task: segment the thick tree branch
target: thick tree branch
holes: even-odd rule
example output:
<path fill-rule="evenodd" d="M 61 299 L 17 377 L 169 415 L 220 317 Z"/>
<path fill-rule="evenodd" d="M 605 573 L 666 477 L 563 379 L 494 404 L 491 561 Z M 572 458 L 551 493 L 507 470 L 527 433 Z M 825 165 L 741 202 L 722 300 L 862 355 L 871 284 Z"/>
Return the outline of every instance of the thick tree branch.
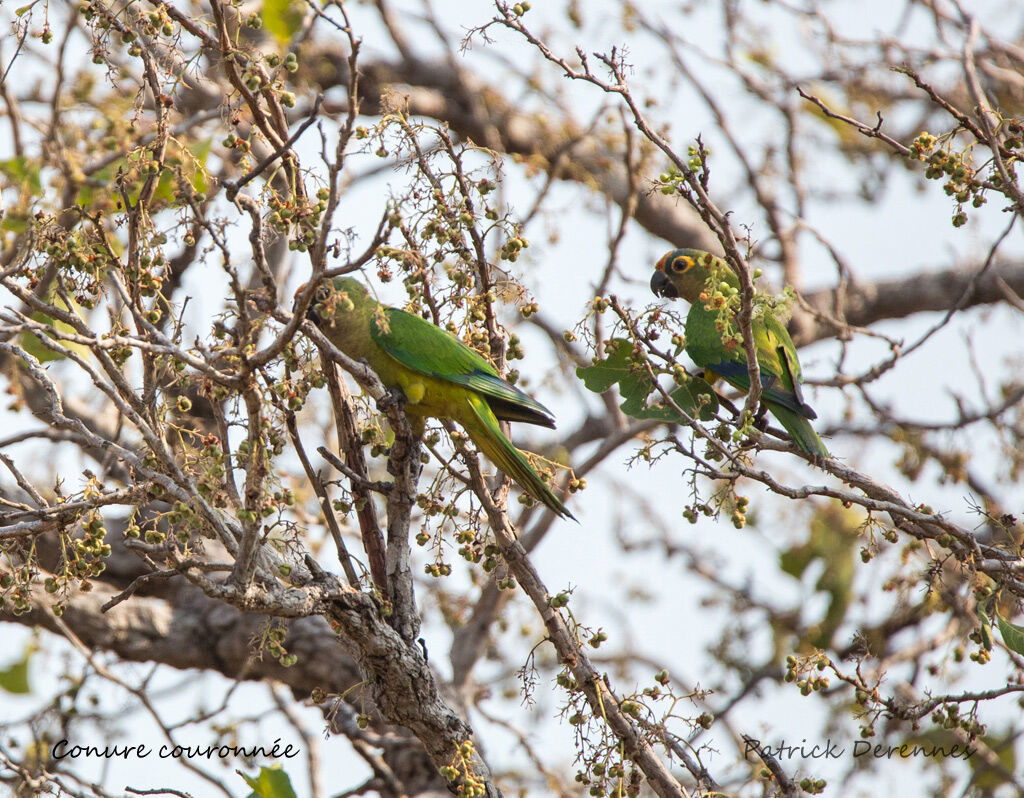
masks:
<path fill-rule="evenodd" d="M 945 311 L 953 307 L 969 288 L 977 268 L 963 266 L 934 271 L 925 271 L 906 277 L 869 283 L 854 282 L 843 299 L 843 320 L 851 326 L 864 327 L 880 321 L 904 318 L 916 313 Z M 972 296 L 967 299 L 964 307 L 1008 302 L 1007 287 L 1016 295 L 1024 295 L 1024 262 L 1002 260 L 995 263 L 976 282 Z M 803 298 L 811 308 L 830 318 L 835 317 L 836 297 L 832 288 L 803 293 Z M 794 338 L 799 346 L 836 335 L 837 327 L 824 319 L 820 319 L 807 331 Z"/>
<path fill-rule="evenodd" d="M 567 116 L 564 106 L 547 112 L 527 113 L 508 99 L 502 91 L 464 72 L 453 72 L 445 61 L 362 62 L 360 63 L 360 108 L 363 113 L 374 115 L 382 113 L 381 94 L 387 87 L 392 88 L 405 98 L 410 115 L 429 117 L 444 122 L 463 138 L 487 143 L 496 130 L 504 153 L 541 159 L 548 164 L 555 164 L 557 179 L 579 182 L 597 189 L 622 208 L 629 207 L 632 193 L 618 131 L 590 132 Z M 654 235 L 679 247 L 714 248 L 715 239 L 691 209 L 678 199 L 653 190 L 637 196 L 635 215 L 637 222 Z M 327 46 L 307 56 L 308 62 L 316 65 L 314 78 L 324 90 L 348 84 L 346 58 L 334 46 Z M 344 110 L 328 102 L 324 106 L 330 113 Z"/>

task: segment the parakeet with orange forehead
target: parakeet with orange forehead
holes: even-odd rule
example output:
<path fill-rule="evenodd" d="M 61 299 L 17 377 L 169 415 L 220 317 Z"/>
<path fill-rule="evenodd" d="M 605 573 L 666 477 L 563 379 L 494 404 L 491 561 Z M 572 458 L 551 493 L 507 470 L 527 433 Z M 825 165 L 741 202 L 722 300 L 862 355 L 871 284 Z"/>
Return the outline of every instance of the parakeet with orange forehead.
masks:
<path fill-rule="evenodd" d="M 560 516 L 574 518 L 519 451 L 503 433 L 497 420 L 518 421 L 554 428 L 554 417 L 548 409 L 500 377 L 492 364 L 453 335 L 418 316 L 377 302 L 358 280 L 345 276 L 332 278 L 317 288 L 308 315 L 334 345 L 352 359 L 365 360 L 388 388 L 399 388 L 407 399 L 405 410 L 415 433 L 422 434 L 426 418 L 454 419 L 465 431 L 478 449 L 527 493 Z"/>
<path fill-rule="evenodd" d="M 743 346 L 726 346 L 717 324 L 722 312 L 706 307 L 701 298 L 713 273 L 716 280 L 738 289 L 739 279 L 723 260 L 701 250 L 677 249 L 666 253 L 657 263 L 649 285 L 656 295 L 668 298 L 681 297 L 691 304 L 685 327 L 686 351 L 695 364 L 704 369 L 706 378 L 720 377 L 739 390 L 749 391 L 750 380 L 745 352 Z M 771 314 L 763 314 L 752 319 L 751 327 L 760 373 L 763 400 L 767 408 L 789 433 L 800 450 L 813 457 L 830 457 L 829 452 L 809 422 L 818 416 L 803 397 L 801 368 L 793 342 L 785 326 Z"/>

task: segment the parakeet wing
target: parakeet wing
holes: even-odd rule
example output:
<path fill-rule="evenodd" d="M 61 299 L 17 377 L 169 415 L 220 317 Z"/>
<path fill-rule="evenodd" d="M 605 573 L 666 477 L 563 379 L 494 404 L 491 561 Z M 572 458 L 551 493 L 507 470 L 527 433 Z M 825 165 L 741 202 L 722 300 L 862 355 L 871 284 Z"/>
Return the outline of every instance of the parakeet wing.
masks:
<path fill-rule="evenodd" d="M 777 403 L 807 418 L 816 418 L 816 414 L 804 400 L 800 386 L 801 376 L 800 366 L 790 337 L 780 322 L 772 316 L 756 321 L 752 328 L 761 377 L 762 390 L 766 399 Z M 733 357 L 706 364 L 707 368 L 731 382 L 742 390 L 749 390 L 749 376 L 745 357 L 742 349 L 735 349 Z"/>
<path fill-rule="evenodd" d="M 403 365 L 420 373 L 461 385 L 485 395 L 497 417 L 554 427 L 553 415 L 542 405 L 500 377 L 491 363 L 454 336 L 420 317 L 395 308 L 386 308 L 381 317 L 375 317 L 371 325 L 371 337 L 385 352 Z"/>

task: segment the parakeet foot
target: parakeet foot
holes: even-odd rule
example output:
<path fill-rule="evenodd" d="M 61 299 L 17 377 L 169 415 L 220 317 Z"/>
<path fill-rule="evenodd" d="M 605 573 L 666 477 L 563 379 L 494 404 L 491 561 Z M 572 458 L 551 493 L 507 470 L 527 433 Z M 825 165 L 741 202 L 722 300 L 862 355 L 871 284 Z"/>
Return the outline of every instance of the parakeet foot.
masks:
<path fill-rule="evenodd" d="M 825 462 L 827 458 L 825 456 L 818 454 L 812 454 L 808 456 L 810 462 L 812 466 L 819 468 L 823 468 Z"/>
<path fill-rule="evenodd" d="M 389 409 L 393 407 L 397 407 L 404 411 L 407 400 L 405 396 L 399 388 L 388 388 L 385 393 L 377 402 L 377 409 L 381 412 L 386 414 Z"/>

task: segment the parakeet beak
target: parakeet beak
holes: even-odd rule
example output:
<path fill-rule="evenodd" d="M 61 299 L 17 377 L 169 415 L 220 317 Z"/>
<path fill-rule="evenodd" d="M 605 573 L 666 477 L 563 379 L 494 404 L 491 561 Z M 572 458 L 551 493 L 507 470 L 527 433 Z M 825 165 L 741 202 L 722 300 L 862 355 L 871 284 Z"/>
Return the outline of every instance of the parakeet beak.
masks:
<path fill-rule="evenodd" d="M 305 316 L 319 326 L 320 320 L 316 310 L 316 301 L 309 303 Z M 295 311 L 299 295 L 305 290 L 309 283 L 305 283 L 297 289 L 293 302 L 292 310 Z"/>
<path fill-rule="evenodd" d="M 652 276 L 650 282 L 650 287 L 653 293 L 657 296 L 673 299 L 679 296 L 678 291 L 670 280 L 662 270 L 656 270 Z"/>

